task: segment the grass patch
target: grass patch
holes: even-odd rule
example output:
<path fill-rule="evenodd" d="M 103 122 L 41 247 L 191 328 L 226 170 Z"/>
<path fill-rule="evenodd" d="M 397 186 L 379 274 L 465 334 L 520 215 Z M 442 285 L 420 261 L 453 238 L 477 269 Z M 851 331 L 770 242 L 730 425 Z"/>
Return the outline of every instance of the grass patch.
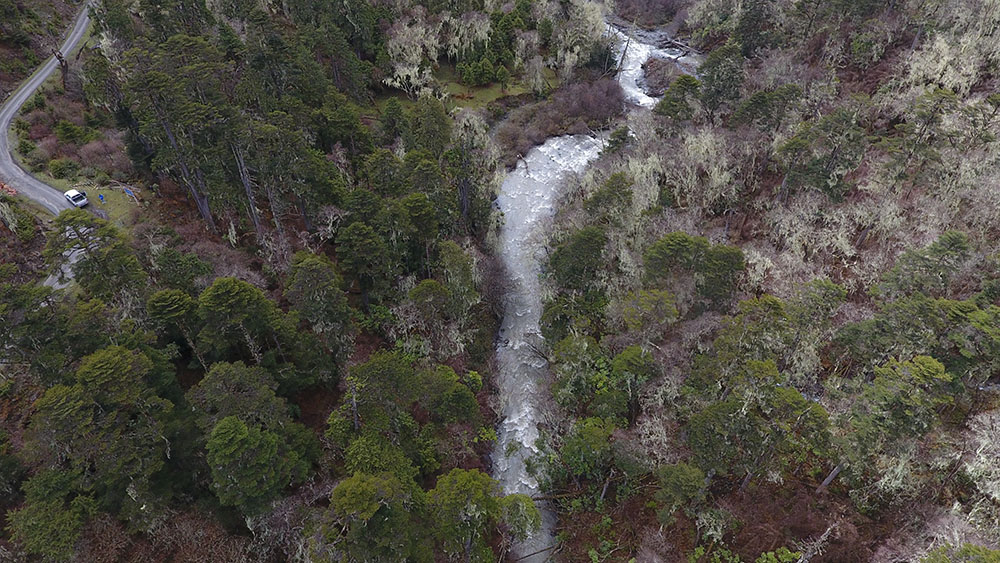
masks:
<path fill-rule="evenodd" d="M 505 92 L 498 83 L 480 87 L 469 87 L 462 83 L 461 79 L 453 64 L 449 62 L 439 64 L 437 69 L 433 72 L 433 76 L 448 95 L 446 106 L 450 109 L 459 108 L 479 109 L 484 108 L 491 103 L 504 97 L 521 95 L 532 92 L 521 80 L 512 79 Z M 380 115 L 389 99 L 396 98 L 405 110 L 410 111 L 416 102 L 401 91 L 387 90 L 374 99 L 374 105 Z M 552 90 L 559 88 L 559 78 L 554 70 L 548 68 L 544 70 L 546 79 Z"/>
<path fill-rule="evenodd" d="M 126 227 L 131 224 L 134 210 L 144 206 L 135 202 L 131 197 L 126 195 L 122 189 L 115 187 L 94 187 L 85 189 L 92 206 L 107 213 L 110 220 L 122 227 Z M 104 202 L 99 200 L 103 194 Z"/>
<path fill-rule="evenodd" d="M 498 83 L 493 83 L 487 86 L 477 87 L 469 87 L 462 83 L 454 65 L 446 63 L 440 65 L 434 74 L 435 79 L 442 84 L 443 88 L 449 95 L 451 101 L 457 106 L 473 109 L 479 109 L 496 100 L 506 96 L 514 96 L 526 93 L 530 91 L 521 81 L 512 81 L 504 91 Z"/>

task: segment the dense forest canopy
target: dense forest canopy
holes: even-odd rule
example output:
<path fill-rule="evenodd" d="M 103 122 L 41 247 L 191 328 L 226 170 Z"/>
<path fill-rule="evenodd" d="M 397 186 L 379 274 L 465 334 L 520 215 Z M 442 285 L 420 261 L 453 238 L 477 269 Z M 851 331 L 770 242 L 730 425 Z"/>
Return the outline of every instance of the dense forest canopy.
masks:
<path fill-rule="evenodd" d="M 69 210 L 44 223 L 28 202 L 0 192 L 0 559 L 93 561 L 496 561 L 540 527 L 544 510 L 557 514 L 555 561 L 1000 561 L 1000 471 L 997 399 L 1000 339 L 998 26 L 1000 5 L 991 0 L 816 1 L 812 0 L 344 0 L 320 2 L 102 0 L 94 4 L 92 38 L 23 109 L 11 134 L 22 164 L 51 183 L 135 190 L 144 205 Z M 509 279 L 496 254 L 498 180 L 534 146 L 565 133 L 599 135 L 605 147 L 597 161 L 563 185 L 544 260 L 540 355 L 549 363 L 540 454 L 528 464 L 544 488 L 541 500 L 502 491 L 490 467 L 498 420 L 495 348 Z M 658 58 L 645 64 L 645 88 L 661 99 L 652 111 L 630 107 L 614 76 L 624 57 L 608 22 L 637 37 L 639 25 L 667 33 L 674 47 L 702 62 L 695 70 Z M 0 46 L 28 50 L 49 32 L 36 5 L 0 0 Z"/>

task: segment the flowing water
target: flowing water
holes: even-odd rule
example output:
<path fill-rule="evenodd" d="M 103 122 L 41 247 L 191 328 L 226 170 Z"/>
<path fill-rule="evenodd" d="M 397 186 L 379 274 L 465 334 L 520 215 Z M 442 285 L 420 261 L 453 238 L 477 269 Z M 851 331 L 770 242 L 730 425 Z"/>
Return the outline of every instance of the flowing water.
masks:
<path fill-rule="evenodd" d="M 650 108 L 655 106 L 659 98 L 650 96 L 646 91 L 643 65 L 651 58 L 658 58 L 672 60 L 683 70 L 692 72 L 699 62 L 698 57 L 679 49 L 659 46 L 666 38 L 664 34 L 653 31 L 631 30 L 627 33 L 617 26 L 609 23 L 608 32 L 617 38 L 625 51 L 623 56 L 619 54 L 621 63 L 618 79 L 627 100 L 641 107 Z"/>
<path fill-rule="evenodd" d="M 603 145 L 602 138 L 585 135 L 553 137 L 529 152 L 503 181 L 497 203 L 504 216 L 504 223 L 500 230 L 498 253 L 512 282 L 504 302 L 504 317 L 496 353 L 498 368 L 497 380 L 503 421 L 498 429 L 498 441 L 493 455 L 494 473 L 505 494 L 520 493 L 535 497 L 540 493 L 539 484 L 527 469 L 526 462 L 538 452 L 539 424 L 543 417 L 545 383 L 548 377 L 547 362 L 539 352 L 543 344 L 540 328 L 542 305 L 540 274 L 544 262 L 548 228 L 561 185 L 569 174 L 580 172 L 599 155 Z M 644 92 L 642 66 L 651 56 L 678 60 L 683 52 L 656 47 L 656 39 L 637 34 L 631 39 L 615 27 L 609 25 L 609 32 L 619 37 L 625 50 L 619 76 L 619 81 L 629 102 L 649 109 L 658 101 Z M 514 558 L 526 563 L 546 561 L 556 541 L 553 534 L 556 522 L 555 513 L 541 502 L 542 528 L 536 535 L 514 547 Z"/>
<path fill-rule="evenodd" d="M 511 284 L 505 299 L 503 319 L 497 353 L 498 376 L 503 421 L 498 430 L 498 441 L 493 457 L 495 477 L 499 480 L 505 494 L 521 493 L 533 496 L 539 493 L 538 482 L 527 471 L 525 461 L 538 451 L 536 443 L 539 437 L 538 423 L 541 419 L 541 394 L 547 372 L 547 362 L 537 351 L 541 345 L 540 322 L 542 303 L 539 275 L 546 241 L 547 225 L 553 214 L 558 188 L 568 173 L 581 170 L 600 153 L 602 142 L 594 137 L 579 135 L 552 138 L 529 152 L 514 171 L 505 178 L 497 202 L 504 215 L 504 223 L 500 231 L 499 255 L 505 265 Z M 553 544 L 554 513 L 542 507 L 543 525 L 539 533 L 517 547 L 516 554 L 522 556 L 540 551 Z M 544 552 L 536 559 L 545 561 Z"/>

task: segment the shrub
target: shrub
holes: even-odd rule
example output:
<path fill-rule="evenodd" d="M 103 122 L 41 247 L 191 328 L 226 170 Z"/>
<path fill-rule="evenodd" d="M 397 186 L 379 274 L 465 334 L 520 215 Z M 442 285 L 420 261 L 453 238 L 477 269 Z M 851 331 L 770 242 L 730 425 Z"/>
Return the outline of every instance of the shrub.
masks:
<path fill-rule="evenodd" d="M 91 129 L 77 125 L 66 120 L 59 120 L 56 124 L 54 130 L 57 138 L 61 143 L 77 145 L 89 142 L 97 138 L 98 136 L 97 132 Z"/>
<path fill-rule="evenodd" d="M 519 154 L 524 154 L 532 147 L 543 142 L 550 137 L 566 134 L 585 134 L 590 132 L 590 128 L 599 128 L 615 117 L 621 115 L 624 107 L 624 96 L 618 83 L 612 79 L 604 79 L 589 83 L 577 83 L 568 85 L 556 92 L 549 101 L 515 110 L 510 117 L 498 130 L 498 140 L 511 160 Z"/>
<path fill-rule="evenodd" d="M 53 177 L 58 179 L 71 178 L 75 176 L 79 168 L 79 164 L 77 162 L 64 158 L 50 160 L 48 166 L 49 172 Z"/>
<path fill-rule="evenodd" d="M 31 141 L 27 139 L 22 138 L 17 145 L 17 152 L 22 155 L 28 155 L 37 148 L 37 145 Z"/>
<path fill-rule="evenodd" d="M 717 305 L 729 299 L 735 290 L 739 277 L 745 268 L 745 260 L 742 252 L 739 248 L 725 245 L 712 245 L 703 237 L 692 236 L 678 231 L 666 235 L 651 245 L 644 253 L 645 270 L 647 282 L 656 287 L 668 285 L 681 272 L 695 276 L 697 290 L 699 295 Z"/>
<path fill-rule="evenodd" d="M 633 200 L 632 181 L 625 173 L 619 172 L 612 175 L 603 183 L 601 187 L 588 197 L 584 202 L 584 208 L 588 215 L 598 222 L 613 224 L 621 224 L 621 218 L 631 206 Z"/>
<path fill-rule="evenodd" d="M 619 0 L 615 5 L 615 12 L 626 21 L 638 23 L 643 26 L 655 26 L 668 23 L 673 19 L 680 9 L 686 7 L 689 2 L 685 0 Z"/>
<path fill-rule="evenodd" d="M 14 199 L 4 196 L 0 196 L 0 223 L 4 224 L 23 242 L 29 242 L 35 235 L 35 222 L 32 216 L 18 205 Z"/>
<path fill-rule="evenodd" d="M 557 284 L 561 287 L 572 289 L 583 289 L 591 283 L 594 276 L 602 264 L 603 249 L 607 241 L 607 237 L 602 229 L 597 227 L 588 227 L 578 231 L 572 235 L 556 249 L 550 260 L 550 267 Z"/>

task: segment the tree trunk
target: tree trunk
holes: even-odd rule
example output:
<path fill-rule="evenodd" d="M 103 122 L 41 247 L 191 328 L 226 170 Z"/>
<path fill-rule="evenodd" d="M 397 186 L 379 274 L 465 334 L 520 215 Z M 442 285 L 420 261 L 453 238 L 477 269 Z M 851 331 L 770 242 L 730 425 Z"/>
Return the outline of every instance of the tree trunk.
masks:
<path fill-rule="evenodd" d="M 53 50 L 53 55 L 57 60 L 60 68 L 61 74 L 61 79 L 63 90 L 67 90 L 67 80 L 69 69 L 68 63 L 64 57 L 62 52 L 58 50 Z"/>
<path fill-rule="evenodd" d="M 305 226 L 307 231 L 311 233 L 315 231 L 315 227 L 310 219 L 306 206 L 304 198 L 300 195 L 297 197 L 299 209 Z"/>
<path fill-rule="evenodd" d="M 815 493 L 818 494 L 824 492 L 829 485 L 837 476 L 841 472 L 843 468 L 843 463 L 839 463 L 830 473 L 816 490 Z"/>
<path fill-rule="evenodd" d="M 253 339 L 244 324 L 241 322 L 239 326 L 247 344 L 250 352 L 254 359 L 256 365 L 260 365 L 262 358 L 262 354 L 260 348 Z"/>
<path fill-rule="evenodd" d="M 234 155 L 236 162 L 241 182 L 244 188 L 248 207 L 258 242 L 263 241 L 263 233 L 253 194 L 253 184 L 248 167 L 246 165 L 243 150 L 234 144 L 231 144 L 231 149 Z"/>
<path fill-rule="evenodd" d="M 184 325 L 179 327 L 186 342 L 189 346 L 202 368 L 207 371 L 209 368 L 203 356 L 195 344 L 193 339 L 190 334 L 190 331 Z"/>
<path fill-rule="evenodd" d="M 357 393 L 356 386 L 352 386 L 351 397 L 351 405 L 352 415 L 354 430 L 359 432 L 360 428 L 360 424 L 358 408 L 357 401 Z"/>
<path fill-rule="evenodd" d="M 180 169 L 182 181 L 187 187 L 193 199 L 200 214 L 213 232 L 217 231 L 208 203 L 207 198 L 201 190 L 185 160 L 176 137 L 170 125 L 159 110 L 154 101 L 154 110 L 156 111 L 157 117 L 174 152 L 176 157 L 177 164 Z"/>

